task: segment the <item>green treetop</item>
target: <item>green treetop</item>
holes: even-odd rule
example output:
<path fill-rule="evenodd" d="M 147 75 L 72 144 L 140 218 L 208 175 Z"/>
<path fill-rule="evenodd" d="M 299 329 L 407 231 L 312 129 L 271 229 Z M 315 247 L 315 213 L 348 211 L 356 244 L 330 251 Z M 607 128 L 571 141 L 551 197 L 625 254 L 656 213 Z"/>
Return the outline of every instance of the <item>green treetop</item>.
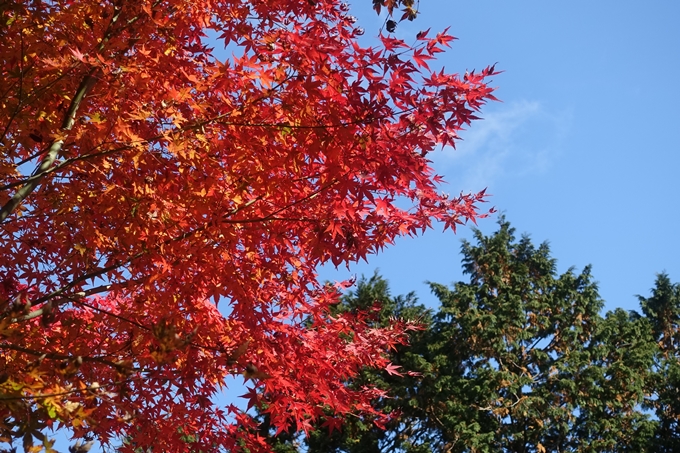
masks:
<path fill-rule="evenodd" d="M 643 308 L 645 317 L 619 309 L 600 316 L 603 305 L 589 268 L 559 274 L 546 242 L 536 247 L 527 235 L 517 239 L 510 224 L 501 217 L 498 230 L 488 237 L 476 229 L 473 243 L 462 243 L 463 271 L 468 278 L 449 287 L 431 282 L 430 287 L 442 305 L 434 315 L 417 302 L 414 295 L 392 298 L 386 281 L 377 275 L 360 281 L 355 292 L 348 293 L 337 311 L 367 309 L 376 301 L 382 301 L 382 310 L 376 317 L 376 325 L 386 326 L 394 316 L 420 320 L 424 329 L 411 336 L 411 345 L 394 351 L 393 362 L 405 376 L 367 369 L 348 385 L 358 388 L 368 383 L 376 384 L 388 393 L 374 404 L 376 408 L 394 417 L 382 428 L 366 418 L 346 417 L 340 431 L 320 428 L 301 440 L 309 452 L 362 453 L 391 452 L 426 453 L 539 452 L 611 452 L 680 451 L 669 447 L 665 450 L 649 450 L 666 438 L 677 439 L 677 419 L 662 414 L 679 414 L 678 384 L 671 388 L 667 385 L 670 374 L 680 378 L 677 356 L 678 287 L 656 286 L 669 300 L 662 303 L 653 298 Z M 299 451 L 296 443 L 284 436 L 269 438 L 282 451 Z M 666 344 L 672 353 L 660 354 L 658 344 Z M 658 422 L 645 407 L 656 409 Z"/>

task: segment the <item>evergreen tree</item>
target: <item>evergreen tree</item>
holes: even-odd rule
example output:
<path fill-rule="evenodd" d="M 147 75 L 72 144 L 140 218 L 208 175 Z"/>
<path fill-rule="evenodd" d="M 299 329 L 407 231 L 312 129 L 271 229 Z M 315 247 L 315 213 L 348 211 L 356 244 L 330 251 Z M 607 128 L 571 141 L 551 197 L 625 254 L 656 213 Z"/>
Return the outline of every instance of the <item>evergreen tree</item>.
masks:
<path fill-rule="evenodd" d="M 360 282 L 356 292 L 348 294 L 339 310 L 366 309 L 376 300 L 384 302 L 377 323 L 383 327 L 392 316 L 421 317 L 424 329 L 411 337 L 411 346 L 394 351 L 393 363 L 413 372 L 400 378 L 384 371 L 364 370 L 360 378 L 348 384 L 357 388 L 367 383 L 376 384 L 390 394 L 376 402 L 376 408 L 395 417 L 382 429 L 371 424 L 371 419 L 346 418 L 340 432 L 322 428 L 310 433 L 305 440 L 310 452 L 365 453 L 401 451 L 411 453 L 448 452 L 470 453 L 495 452 L 637 452 L 646 450 L 658 424 L 642 410 L 657 349 L 652 324 L 644 318 L 620 309 L 600 317 L 603 304 L 588 267 L 577 273 L 572 269 L 559 276 L 547 243 L 535 247 L 527 235 L 517 240 L 509 223 L 501 217 L 498 231 L 488 237 L 475 230 L 475 243 L 462 243 L 463 269 L 469 280 L 450 287 L 435 283 L 429 285 L 442 304 L 438 312 L 432 316 L 409 295 L 405 298 L 391 298 L 385 280 L 377 276 Z"/>
<path fill-rule="evenodd" d="M 450 289 L 438 284 L 430 285 L 442 304 L 434 326 L 430 349 L 435 373 L 432 377 L 430 423 L 440 442 L 432 444 L 432 451 L 480 452 L 607 451 L 633 451 L 649 432 L 649 423 L 638 408 L 644 397 L 644 375 L 651 365 L 653 352 L 651 334 L 645 323 L 618 312 L 603 320 L 599 314 L 603 305 L 588 267 L 578 274 L 572 269 L 559 276 L 547 243 L 535 247 L 526 235 L 517 241 L 508 222 L 501 218 L 499 231 L 489 237 L 475 231 L 476 245 L 464 242 L 462 249 L 464 271 L 470 282 L 460 282 Z"/>
<path fill-rule="evenodd" d="M 647 298 L 638 295 L 642 312 L 649 321 L 652 327 L 654 338 L 658 345 L 654 368 L 655 372 L 649 382 L 648 387 L 649 399 L 648 406 L 653 409 L 658 420 L 658 427 L 654 435 L 652 451 L 660 453 L 680 452 L 680 285 L 672 284 L 667 274 L 663 273 L 657 276 L 651 297 Z"/>

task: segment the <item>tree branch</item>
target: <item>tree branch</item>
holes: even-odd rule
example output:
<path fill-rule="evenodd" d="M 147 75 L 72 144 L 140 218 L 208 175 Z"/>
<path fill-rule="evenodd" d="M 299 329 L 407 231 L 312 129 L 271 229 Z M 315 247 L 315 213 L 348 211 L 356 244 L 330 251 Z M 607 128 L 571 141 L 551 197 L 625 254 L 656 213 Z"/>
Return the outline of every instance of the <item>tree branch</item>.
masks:
<path fill-rule="evenodd" d="M 6 204 L 0 210 L 0 223 L 4 222 L 7 217 L 21 204 L 26 197 L 32 193 L 53 165 L 64 143 L 65 134 L 60 134 L 52 143 L 48 151 L 46 156 L 33 173 L 34 177 L 30 178 L 26 184 L 18 190 Z M 99 69 L 95 69 L 84 77 L 68 109 L 61 127 L 61 131 L 69 131 L 73 126 L 77 112 L 82 101 L 92 88 L 96 82 Z"/>
<path fill-rule="evenodd" d="M 83 356 L 77 356 L 48 352 L 38 351 L 22 347 L 7 343 L 0 344 L 0 349 L 7 349 L 12 350 L 37 357 L 42 357 L 53 360 L 69 361 L 77 359 L 79 357 L 85 362 L 89 362 L 100 363 L 115 368 L 120 368 L 119 364 L 110 361 L 99 357 Z M 142 368 L 132 368 L 132 371 L 144 371 Z"/>

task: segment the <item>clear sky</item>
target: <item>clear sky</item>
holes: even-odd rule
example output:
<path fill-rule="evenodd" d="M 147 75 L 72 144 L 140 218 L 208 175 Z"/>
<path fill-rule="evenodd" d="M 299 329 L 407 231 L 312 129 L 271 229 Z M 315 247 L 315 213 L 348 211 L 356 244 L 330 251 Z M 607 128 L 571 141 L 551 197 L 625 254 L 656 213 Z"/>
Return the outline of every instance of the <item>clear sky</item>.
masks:
<path fill-rule="evenodd" d="M 528 233 L 536 244 L 548 241 L 560 272 L 590 264 L 607 308 L 637 309 L 637 294 L 648 295 L 656 273 L 666 270 L 674 282 L 680 281 L 680 202 L 680 149 L 677 136 L 680 132 L 680 1 L 592 1 L 548 2 L 531 0 L 462 2 L 449 0 L 421 0 L 421 15 L 413 22 L 401 22 L 395 35 L 410 42 L 419 30 L 431 28 L 434 33 L 450 26 L 450 32 L 458 39 L 439 61 L 450 72 L 480 69 L 494 63 L 504 72 L 493 79 L 500 102 L 487 105 L 481 113 L 484 120 L 473 123 L 456 148 L 432 153 L 435 167 L 448 181 L 445 192 L 489 190 L 490 204 L 503 213 L 519 233 Z M 422 301 L 431 307 L 437 304 L 424 282 L 428 280 L 446 284 L 465 279 L 460 270 L 460 239 L 472 237 L 466 226 L 455 235 L 437 228 L 421 237 L 401 240 L 393 247 L 346 272 L 323 271 L 324 277 L 337 280 L 354 273 L 370 275 L 376 267 L 390 282 L 394 294 L 416 291 Z M 382 21 L 371 10 L 369 0 L 353 1 L 352 10 L 366 30 L 367 39 L 376 35 Z M 480 220 L 479 229 L 490 235 L 496 228 L 496 218 Z"/>

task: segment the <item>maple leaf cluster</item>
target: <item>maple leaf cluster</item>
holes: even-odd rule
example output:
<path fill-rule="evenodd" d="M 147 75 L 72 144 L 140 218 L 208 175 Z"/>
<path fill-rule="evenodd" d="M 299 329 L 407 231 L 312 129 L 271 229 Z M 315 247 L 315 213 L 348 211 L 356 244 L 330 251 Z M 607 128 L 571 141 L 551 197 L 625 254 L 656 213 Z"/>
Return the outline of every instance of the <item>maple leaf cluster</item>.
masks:
<path fill-rule="evenodd" d="M 439 145 L 451 144 L 482 104 L 494 96 L 486 83 L 494 68 L 463 77 L 429 70 L 428 62 L 454 38 L 421 33 L 413 45 L 382 35 L 380 48 L 362 47 L 356 39 L 361 33 L 345 4 L 332 0 L 310 2 L 222 0 L 50 1 L 9 0 L 0 5 L 0 279 L 0 441 L 22 440 L 26 450 L 52 446 L 42 430 L 69 426 L 76 437 L 96 437 L 105 443 L 123 436 L 127 451 L 153 444 L 158 451 L 185 451 L 187 433 L 193 434 L 197 450 L 267 449 L 251 417 L 233 406 L 219 408 L 212 399 L 228 377 L 244 373 L 258 390 L 249 392 L 250 405 L 265 405 L 279 429 L 305 429 L 328 409 L 338 414 L 370 412 L 375 389 L 349 390 L 343 383 L 365 365 L 391 370 L 386 352 L 403 341 L 412 325 L 397 321 L 388 329 L 370 327 L 370 312 L 331 316 L 328 308 L 339 301 L 339 289 L 319 282 L 315 269 L 324 263 L 340 265 L 364 259 L 400 237 L 426 230 L 437 220 L 450 228 L 476 218 L 484 193 L 448 197 L 440 193 L 427 154 Z M 221 61 L 205 43 L 206 34 L 217 37 L 231 57 Z"/>

